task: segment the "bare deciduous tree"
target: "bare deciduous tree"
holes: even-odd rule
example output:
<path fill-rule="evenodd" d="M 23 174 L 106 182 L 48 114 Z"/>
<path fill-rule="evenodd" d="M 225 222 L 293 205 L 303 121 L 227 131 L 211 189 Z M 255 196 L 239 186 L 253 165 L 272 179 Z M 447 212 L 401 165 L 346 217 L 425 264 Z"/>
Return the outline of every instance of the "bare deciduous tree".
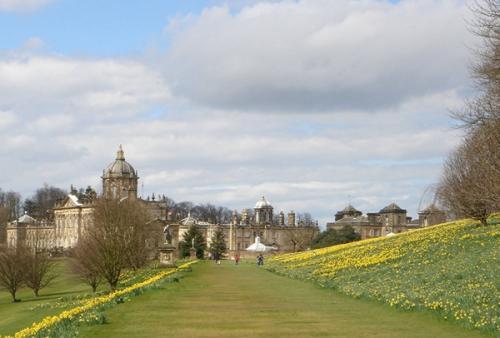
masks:
<path fill-rule="evenodd" d="M 33 216 L 38 219 L 45 219 L 50 218 L 50 211 L 54 206 L 57 200 L 63 199 L 66 195 L 66 192 L 59 188 L 49 185 L 45 183 L 44 186 L 36 190 L 35 194 L 30 198 L 25 200 L 24 205 L 24 209 Z"/>
<path fill-rule="evenodd" d="M 128 200 L 117 201 L 119 200 L 98 199 L 95 204 L 94 215 L 94 225 L 87 230 L 80 241 L 83 248 L 87 248 L 87 255 L 93 256 L 88 258 L 95 266 L 96 271 L 106 280 L 112 290 L 116 289 L 122 270 L 127 267 L 138 268 L 145 263 L 147 255 L 146 238 L 148 235 L 148 219 L 146 211 L 140 201 Z"/>
<path fill-rule="evenodd" d="M 73 258 L 71 263 L 71 267 L 74 272 L 79 275 L 81 279 L 91 287 L 93 292 L 95 293 L 102 280 L 101 274 L 99 270 L 99 264 L 95 260 L 97 259 L 96 255 L 88 254 L 94 252 L 93 241 L 80 241 L 76 247 L 72 250 Z"/>
<path fill-rule="evenodd" d="M 9 220 L 9 210 L 6 208 L 2 206 L 0 206 L 0 226 L 6 225 L 6 224 Z"/>
<path fill-rule="evenodd" d="M 454 113 L 455 117 L 459 119 L 467 129 L 480 127 L 484 124 L 496 120 L 500 119 L 500 3 L 496 0 L 477 0 L 472 3 L 471 8 L 475 14 L 475 18 L 470 24 L 473 33 L 480 37 L 481 43 L 475 50 L 476 59 L 475 63 L 472 67 L 472 76 L 481 95 L 467 102 L 464 110 Z"/>
<path fill-rule="evenodd" d="M 500 151 L 500 121 L 496 121 L 495 125 L 488 124 L 481 128 L 474 131 L 465 139 L 463 143 L 446 161 L 440 185 L 438 189 L 438 194 L 444 206 L 448 208 L 456 217 L 473 217 L 485 224 L 489 214 L 500 209 Z"/>
<path fill-rule="evenodd" d="M 290 243 L 292 248 L 293 252 L 305 250 L 311 247 L 311 243 L 319 231 L 319 229 L 315 226 L 309 226 L 307 227 L 299 227 L 301 228 L 293 227 L 285 227 L 284 237 L 285 235 L 285 241 Z"/>
<path fill-rule="evenodd" d="M 53 267 L 54 263 L 48 255 L 48 253 L 36 250 L 28 250 L 25 259 L 25 284 L 34 291 L 35 296 L 39 297 L 39 291 L 43 288 L 50 284 L 56 276 L 53 272 Z"/>
<path fill-rule="evenodd" d="M 3 192 L 0 188 L 0 207 L 6 209 L 8 213 L 7 221 L 10 221 L 16 219 L 20 216 L 21 212 L 21 195 L 18 193 L 13 191 Z"/>
<path fill-rule="evenodd" d="M 297 223 L 303 226 L 313 226 L 315 223 L 311 214 L 307 212 L 303 212 L 305 213 L 297 213 Z"/>
<path fill-rule="evenodd" d="M 5 245 L 7 236 L 6 229 L 7 223 L 9 220 L 9 211 L 7 208 L 3 207 L 0 204 L 0 246 Z"/>
<path fill-rule="evenodd" d="M 16 248 L 4 248 L 0 250 L 0 285 L 6 289 L 11 294 L 13 302 L 20 301 L 16 298 L 16 294 L 19 288 L 24 284 L 25 276 L 25 266 L 26 248 L 19 246 Z"/>
<path fill-rule="evenodd" d="M 53 270 L 54 264 L 53 260 L 49 257 L 48 253 L 45 249 L 47 248 L 47 241 L 50 240 L 50 235 L 46 232 L 37 231 L 33 233 L 35 235 L 31 242 L 30 248 L 25 250 L 25 258 L 24 262 L 25 268 L 25 284 L 34 291 L 35 296 L 39 297 L 39 291 L 50 284 L 56 276 Z"/>
<path fill-rule="evenodd" d="M 489 213 L 500 210 L 500 59 L 500 3 L 496 0 L 483 0 L 475 2 L 472 8 L 476 15 L 471 25 L 474 33 L 481 38 L 482 44 L 476 51 L 476 63 L 473 67 L 472 73 L 480 93 L 476 98 L 467 102 L 463 110 L 454 114 L 455 118 L 460 120 L 466 132 L 462 145 L 453 153 L 449 157 L 445 163 L 442 177 L 438 190 L 438 195 L 444 206 L 448 207 L 450 212 L 459 217 L 473 217 L 480 220 L 484 224 Z"/>

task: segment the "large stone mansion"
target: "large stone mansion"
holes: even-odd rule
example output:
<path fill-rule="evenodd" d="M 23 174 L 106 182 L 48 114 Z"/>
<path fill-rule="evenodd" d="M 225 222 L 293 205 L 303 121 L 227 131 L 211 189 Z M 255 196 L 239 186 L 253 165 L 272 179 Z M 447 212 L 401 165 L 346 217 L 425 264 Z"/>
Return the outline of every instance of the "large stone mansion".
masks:
<path fill-rule="evenodd" d="M 434 204 L 419 212 L 419 218 L 414 220 L 407 215 L 407 211 L 401 208 L 395 203 L 391 203 L 377 212 L 372 212 L 365 215 L 360 211 L 356 209 L 350 204 L 345 208 L 335 214 L 335 222 L 327 223 L 327 229 L 340 229 L 347 225 L 352 226 L 356 232 L 360 234 L 362 239 L 385 236 L 445 222 L 446 218 L 445 212 L 436 207 Z"/>
<path fill-rule="evenodd" d="M 221 227 L 224 231 L 229 254 L 241 253 L 254 242 L 256 237 L 260 237 L 262 243 L 275 247 L 277 252 L 285 252 L 306 249 L 312 239 L 319 230 L 317 225 L 307 225 L 296 221 L 295 213 L 291 210 L 286 216 L 282 210 L 275 221 L 273 206 L 263 197 L 255 204 L 253 216 L 248 209 L 244 209 L 240 215 L 234 210 L 230 224 L 212 224 L 189 216 L 179 221 L 169 210 L 164 200 L 146 200 L 138 197 L 138 173 L 131 164 L 125 160 L 124 152 L 120 146 L 115 160 L 103 171 L 102 180 L 103 197 L 115 199 L 133 199 L 143 203 L 147 207 L 152 222 L 157 225 L 149 241 L 153 246 L 160 247 L 163 243 L 163 229 L 167 224 L 172 237 L 172 243 L 176 248 L 190 226 L 195 226 L 201 230 L 209 247 L 214 232 Z M 53 210 L 53 222 L 38 221 L 28 215 L 23 216 L 17 220 L 7 225 L 7 245 L 13 248 L 21 242 L 30 247 L 36 247 L 40 249 L 64 251 L 74 247 L 87 228 L 93 226 L 93 216 L 94 206 L 92 200 L 81 200 L 74 194 L 70 193 L 66 198 L 56 204 Z"/>

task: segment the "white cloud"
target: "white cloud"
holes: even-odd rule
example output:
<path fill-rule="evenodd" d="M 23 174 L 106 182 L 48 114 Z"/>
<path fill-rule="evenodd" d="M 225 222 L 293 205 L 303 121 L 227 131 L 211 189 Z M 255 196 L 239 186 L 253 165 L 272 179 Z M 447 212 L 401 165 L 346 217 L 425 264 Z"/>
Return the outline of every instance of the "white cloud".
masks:
<path fill-rule="evenodd" d="M 26 125 L 34 132 L 49 133 L 51 134 L 58 133 L 62 130 L 71 130 L 74 126 L 74 119 L 71 115 L 54 114 L 52 115 L 48 115 L 37 118 L 34 122 Z"/>
<path fill-rule="evenodd" d="M 168 57 L 167 68 L 161 69 L 142 60 L 129 58 L 104 58 L 98 59 L 12 52 L 0 59 L 0 163 L 9 163 L 1 168 L 0 188 L 20 190 L 25 196 L 45 182 L 66 188 L 70 185 L 99 187 L 102 170 L 113 160 L 118 144 L 123 144 L 126 157 L 140 173 L 143 194 L 160 193 L 175 199 L 217 203 L 236 209 L 251 206 L 264 193 L 278 210 L 309 211 L 324 224 L 351 198 L 354 205 L 364 211 L 376 211 L 394 200 L 415 215 L 419 199 L 426 186 L 438 179 L 441 159 L 458 143 L 459 132 L 449 129 L 448 109 L 461 105 L 461 88 L 465 86 L 466 52 L 463 42 L 468 39 L 462 20 L 463 8 L 459 2 L 407 1 L 395 5 L 371 0 L 357 2 L 309 1 L 249 4 L 233 12 L 225 8 L 207 9 L 203 14 L 180 19 L 169 27 L 174 38 Z"/>
<path fill-rule="evenodd" d="M 365 211 L 377 210 L 395 200 L 414 214 L 424 188 L 438 178 L 440 167 L 440 160 L 457 142 L 457 134 L 452 132 L 443 133 L 443 124 L 424 130 L 406 123 L 398 124 L 393 121 L 395 114 L 405 118 L 405 114 L 391 112 L 360 116 L 358 121 L 350 114 L 295 116 L 273 115 L 266 117 L 264 126 L 260 114 L 228 114 L 224 112 L 201 110 L 197 112 L 172 113 L 169 117 L 143 121 L 133 116 L 105 123 L 94 122 L 89 126 L 83 126 L 76 132 L 57 132 L 56 145 L 70 144 L 68 158 L 55 163 L 58 175 L 46 180 L 52 182 L 63 182 L 62 186 L 67 186 L 83 177 L 93 177 L 91 182 L 82 183 L 99 186 L 99 173 L 113 159 L 117 144 L 124 143 L 126 157 L 139 171 L 144 188 L 143 193 L 162 193 L 177 200 L 218 203 L 234 208 L 251 207 L 258 197 L 264 194 L 280 209 L 312 212 L 317 217 L 323 220 L 333 215 L 334 210 L 343 206 L 351 195 L 357 207 Z M 306 124 L 325 127 L 310 134 L 297 134 L 290 126 Z M 422 125 L 431 125 L 433 114 L 421 114 Z M 430 112 L 440 105 L 436 100 L 432 108 L 426 103 Z"/>
<path fill-rule="evenodd" d="M 113 160 L 118 144 L 123 143 L 126 158 L 140 173 L 143 194 L 164 194 L 178 201 L 185 200 L 216 203 L 237 209 L 252 206 L 262 193 L 271 200 L 276 209 L 308 211 L 323 222 L 332 218 L 336 209 L 343 207 L 351 195 L 355 206 L 364 211 L 377 210 L 394 200 L 414 214 L 421 194 L 426 185 L 437 180 L 440 168 L 439 159 L 452 148 L 457 139 L 455 134 L 443 134 L 440 125 L 424 131 L 403 123 L 398 129 L 384 131 L 384 125 L 392 126 L 393 112 L 364 116 L 364 125 L 358 125 L 351 114 L 295 116 L 293 120 L 284 115 L 270 115 L 263 120 L 261 114 L 231 114 L 202 110 L 172 114 L 144 121 L 140 115 L 117 116 L 104 122 L 94 118 L 74 127 L 75 121 L 55 114 L 24 122 L 25 127 L 0 134 L 0 162 L 9 164 L 0 180 L 0 188 L 27 191 L 46 181 L 65 188 L 72 184 L 99 187 L 101 171 Z M 324 127 L 310 134 L 297 133 L 292 127 L 307 124 Z M 424 115 L 420 117 L 430 122 L 432 115 Z"/>
<path fill-rule="evenodd" d="M 0 59 L 0 143 L 0 163 L 9 163 L 8 180 L 0 182 L 1 187 L 19 190 L 26 192 L 44 182 L 60 184 L 65 187 L 85 175 L 85 165 L 78 162 L 86 157 L 86 143 L 97 137 L 99 145 L 92 156 L 99 156 L 111 135 L 95 135 L 93 130 L 109 123 L 124 122 L 124 130 L 113 130 L 116 136 L 130 128 L 130 121 L 160 107 L 164 108 L 171 98 L 169 90 L 160 74 L 142 63 L 134 60 L 106 59 L 90 59 L 35 55 L 18 55 L 11 53 L 6 57 Z M 108 147 L 114 149 L 118 143 L 124 143 L 121 139 Z M 82 136 L 81 142 L 75 142 L 77 135 Z M 37 168 L 36 174 L 28 168 Z"/>
<path fill-rule="evenodd" d="M 149 186 L 153 187 L 167 184 L 187 182 L 190 179 L 194 178 L 203 174 L 203 170 L 195 170 L 185 169 L 187 170 L 160 171 L 156 171 L 144 177 L 143 179 Z"/>
<path fill-rule="evenodd" d="M 37 115 L 54 113 L 84 116 L 90 115 L 113 116 L 117 114 L 127 115 L 140 113 L 156 104 L 162 104 L 169 100 L 170 92 L 162 77 L 156 72 L 139 62 L 130 60 L 108 59 L 101 59 L 97 60 L 42 56 L 30 56 L 21 58 L 8 58 L 0 61 L 0 108 L 8 109 L 21 112 L 28 115 Z"/>
<path fill-rule="evenodd" d="M 21 12 L 34 11 L 47 5 L 55 1 L 53 0 L 0 0 L 0 11 L 13 12 Z"/>
<path fill-rule="evenodd" d="M 334 108 L 372 110 L 397 105 L 410 98 L 452 89 L 462 85 L 467 73 L 466 63 L 468 51 L 466 47 L 471 37 L 464 24 L 465 8 L 461 1 L 410 0 L 394 3 L 372 0 L 355 2 L 344 0 L 332 1 L 302 1 L 251 4 L 236 12 L 226 7 L 214 7 L 206 10 L 199 16 L 190 15 L 184 22 L 177 17 L 170 25 L 173 41 L 167 59 L 165 72 L 173 85 L 174 92 L 200 104 L 224 108 L 284 111 L 328 111 Z"/>
<path fill-rule="evenodd" d="M 11 127 L 17 120 L 15 114 L 10 111 L 1 111 L 0 109 L 0 131 L 7 128 Z"/>

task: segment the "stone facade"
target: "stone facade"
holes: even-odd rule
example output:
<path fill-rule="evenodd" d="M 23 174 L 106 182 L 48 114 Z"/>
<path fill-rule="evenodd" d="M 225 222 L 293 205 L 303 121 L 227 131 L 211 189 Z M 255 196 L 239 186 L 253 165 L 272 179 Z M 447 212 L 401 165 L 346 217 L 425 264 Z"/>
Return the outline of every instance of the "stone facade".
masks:
<path fill-rule="evenodd" d="M 30 248 L 42 251 L 52 250 L 56 244 L 54 243 L 55 237 L 54 228 L 53 224 L 43 221 L 38 221 L 26 214 L 15 221 L 8 223 L 6 230 L 6 237 L 7 247 L 11 248 L 15 248 L 21 243 Z"/>
<path fill-rule="evenodd" d="M 123 150 L 120 146 L 115 160 L 103 171 L 102 180 L 103 194 L 104 198 L 121 199 L 134 199 L 144 204 L 149 212 L 154 229 L 146 244 L 151 248 L 158 248 L 164 244 L 163 228 L 168 225 L 172 240 L 172 246 L 177 248 L 185 232 L 193 225 L 201 230 L 209 248 L 212 236 L 218 228 L 223 228 L 229 252 L 233 254 L 237 252 L 243 255 L 246 248 L 252 244 L 258 235 L 263 243 L 275 247 L 278 252 L 293 251 L 299 249 L 305 249 L 319 229 L 316 225 L 310 225 L 296 224 L 294 211 L 289 212 L 286 225 L 284 212 L 280 211 L 277 222 L 275 222 L 273 206 L 263 197 L 256 203 L 252 217 L 248 209 L 244 209 L 240 216 L 234 211 L 230 224 L 213 224 L 195 219 L 189 215 L 185 219 L 178 221 L 169 213 L 166 201 L 152 199 L 144 200 L 138 197 L 137 191 L 139 175 L 137 171 L 125 159 Z M 20 241 L 24 241 L 27 245 L 32 245 L 36 234 L 46 239 L 43 248 L 61 251 L 67 250 L 75 246 L 86 230 L 93 225 L 93 214 L 94 210 L 93 201 L 89 199 L 82 201 L 74 194 L 70 194 L 53 208 L 53 222 L 43 224 L 30 217 L 28 223 L 22 223 L 27 220 L 14 222 L 7 227 L 8 244 L 15 247 Z"/>
<path fill-rule="evenodd" d="M 229 256 L 234 256 L 237 252 L 241 257 L 255 255 L 246 252 L 246 248 L 255 242 L 257 235 L 263 244 L 276 248 L 275 253 L 287 252 L 306 249 L 315 235 L 320 231 L 317 225 L 304 225 L 295 223 L 295 214 L 292 210 L 288 215 L 288 224 L 284 223 L 284 212 L 280 211 L 277 224 L 274 222 L 273 207 L 263 196 L 256 204 L 254 210 L 254 216 L 250 216 L 248 209 L 243 209 L 240 217 L 234 210 L 230 224 L 214 224 L 196 219 L 190 215 L 179 222 L 169 222 L 172 236 L 172 245 L 178 247 L 179 242 L 182 241 L 184 234 L 192 226 L 196 226 L 202 233 L 206 241 L 207 249 L 210 245 L 213 234 L 219 229 L 223 229 Z"/>
<path fill-rule="evenodd" d="M 53 209 L 54 216 L 55 238 L 55 247 L 62 250 L 68 249 L 74 247 L 77 243 L 80 237 L 87 227 L 91 226 L 93 221 L 93 207 L 90 201 L 85 203 L 78 200 L 78 198 L 74 195 L 70 194 Z"/>
<path fill-rule="evenodd" d="M 145 205 L 151 217 L 151 222 L 155 222 L 156 227 L 152 227 L 158 231 L 148 240 L 148 246 L 157 246 L 160 244 L 161 230 L 163 228 L 167 210 L 165 202 L 152 200 L 143 200 L 138 198 L 137 189 L 139 176 L 137 172 L 130 163 L 125 160 L 124 152 L 120 144 L 115 161 L 108 165 L 108 167 L 103 171 L 102 180 L 103 197 L 111 199 L 130 199 L 139 201 Z M 85 230 L 93 224 L 93 213 L 94 207 L 91 201 L 81 201 L 74 195 L 70 194 L 62 201 L 56 205 L 54 209 L 55 243 L 57 249 L 64 250 L 74 247 Z"/>
<path fill-rule="evenodd" d="M 446 222 L 446 213 L 442 210 L 438 208 L 435 204 L 431 204 L 430 206 L 423 210 L 418 213 L 419 217 L 419 226 L 424 227 L 432 225 Z"/>
<path fill-rule="evenodd" d="M 361 211 L 356 210 L 353 206 L 349 205 L 344 209 L 335 213 L 335 222 L 327 223 L 327 229 L 334 229 L 338 230 L 347 225 L 352 226 L 356 232 L 360 234 L 362 239 L 385 236 L 423 227 L 441 223 L 445 221 L 445 213 L 441 210 L 434 206 L 430 207 L 419 213 L 419 220 L 414 220 L 407 216 L 407 210 L 400 208 L 396 203 L 392 203 L 375 213 L 368 213 L 364 216 Z"/>

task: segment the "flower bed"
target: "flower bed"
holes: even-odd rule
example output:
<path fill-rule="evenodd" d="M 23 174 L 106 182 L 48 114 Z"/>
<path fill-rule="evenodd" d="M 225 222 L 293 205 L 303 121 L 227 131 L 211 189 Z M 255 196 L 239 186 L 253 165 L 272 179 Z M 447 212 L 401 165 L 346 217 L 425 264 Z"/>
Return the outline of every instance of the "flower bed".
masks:
<path fill-rule="evenodd" d="M 15 333 L 14 337 L 17 338 L 44 336 L 49 336 L 51 335 L 45 332 L 58 325 L 66 326 L 71 323 L 72 320 L 88 312 L 90 320 L 83 317 L 83 321 L 89 321 L 93 320 L 100 321 L 97 314 L 91 312 L 97 307 L 118 299 L 126 295 L 139 291 L 143 288 L 151 285 L 170 275 L 187 268 L 197 261 L 192 261 L 184 264 L 175 269 L 163 271 L 145 280 L 119 290 L 117 290 L 108 294 L 89 299 L 82 304 L 73 308 L 62 312 L 58 315 L 45 317 L 42 321 L 35 323 L 31 326 Z"/>
<path fill-rule="evenodd" d="M 392 237 L 384 237 L 329 247 L 300 253 L 282 255 L 271 259 L 267 268 L 278 273 L 300 279 L 311 280 L 325 287 L 333 288 L 351 296 L 374 299 L 405 310 L 417 309 L 438 313 L 443 318 L 457 321 L 465 326 L 490 331 L 500 330 L 498 301 L 499 296 L 497 283 L 500 279 L 500 271 L 498 261 L 500 228 L 496 214 L 490 221 L 490 226 L 478 226 L 471 220 L 452 222 L 399 234 Z"/>

